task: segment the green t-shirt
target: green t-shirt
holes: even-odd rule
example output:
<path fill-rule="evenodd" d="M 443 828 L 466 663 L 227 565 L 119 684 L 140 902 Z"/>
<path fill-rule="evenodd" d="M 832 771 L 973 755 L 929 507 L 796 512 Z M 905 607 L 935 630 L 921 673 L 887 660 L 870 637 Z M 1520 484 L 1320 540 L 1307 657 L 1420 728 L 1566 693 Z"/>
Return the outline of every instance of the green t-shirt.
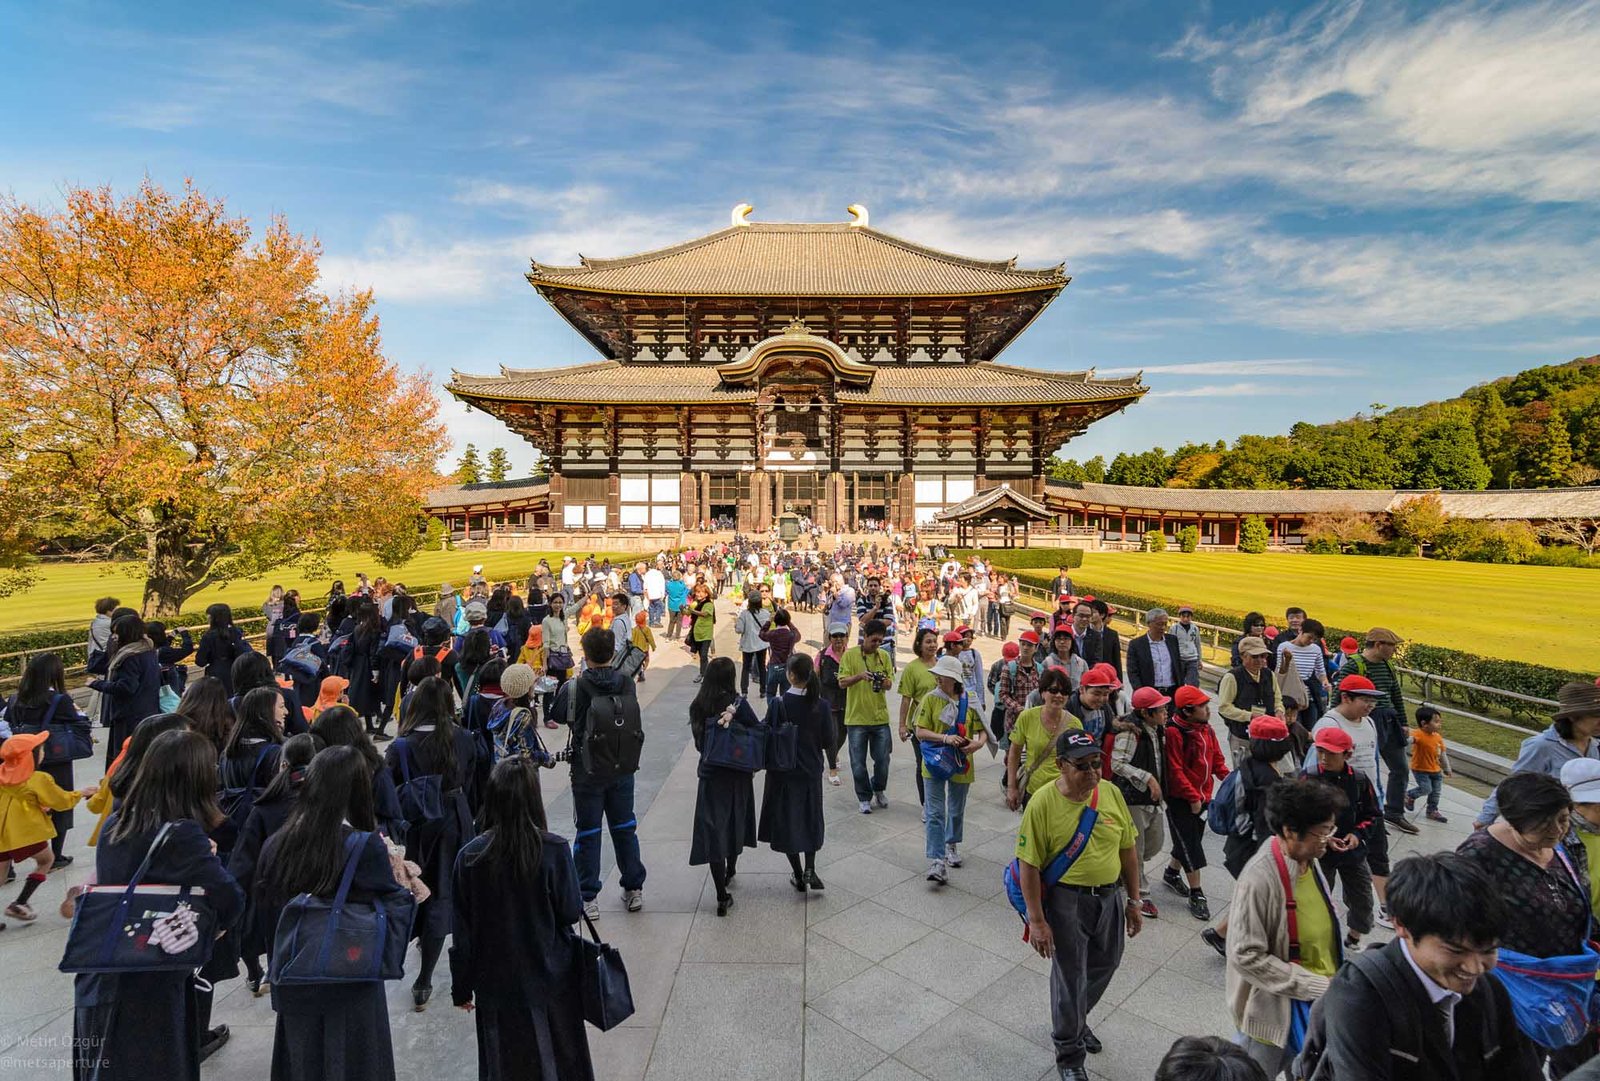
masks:
<path fill-rule="evenodd" d="M 1064 730 L 1083 730 L 1081 720 L 1063 709 L 1064 721 L 1054 737 L 1047 732 L 1042 720 L 1043 706 L 1027 708 L 1019 714 L 1013 727 L 1011 737 L 1012 743 L 1022 745 L 1025 764 L 1031 771 L 1028 776 L 1026 791 L 1030 796 L 1048 783 L 1052 783 L 1060 774 L 1054 751 L 1055 740 Z"/>
<path fill-rule="evenodd" d="M 1334 938 L 1336 931 L 1333 915 L 1316 883 L 1314 872 L 1309 868 L 1295 880 L 1294 892 L 1296 903 L 1297 930 L 1300 947 L 1300 964 L 1311 972 L 1332 978 L 1339 966 L 1339 954 Z"/>
<path fill-rule="evenodd" d="M 700 601 L 690 601 L 691 611 L 695 613 L 693 632 L 696 640 L 710 640 L 714 631 L 714 602 L 708 599 L 704 603 L 703 615 Z"/>
<path fill-rule="evenodd" d="M 913 658 L 901 672 L 896 689 L 901 698 L 909 700 L 911 704 L 909 717 L 914 720 L 919 705 L 924 696 L 937 687 L 937 678 L 933 676 L 927 665 L 918 658 Z"/>
<path fill-rule="evenodd" d="M 912 719 L 914 728 L 945 732 L 949 727 L 939 718 L 948 701 L 940 695 L 928 694 L 921 701 Z M 972 739 L 985 730 L 978 713 L 969 706 L 966 722 L 968 739 Z M 953 783 L 972 783 L 975 771 L 973 756 L 968 754 L 966 771 L 953 775 L 949 780 Z M 932 779 L 925 764 L 919 766 L 924 779 Z M 920 747 L 918 757 L 921 764 Z"/>
<path fill-rule="evenodd" d="M 1101 780 L 1099 784 L 1098 816 L 1087 846 L 1059 882 L 1073 885 L 1102 886 L 1118 881 L 1121 876 L 1120 850 L 1136 845 L 1136 829 L 1122 794 L 1111 781 Z M 1042 870 L 1067 846 L 1088 803 L 1070 801 L 1054 784 L 1042 789 L 1030 799 L 1024 811 L 1014 852 L 1020 860 Z"/>
<path fill-rule="evenodd" d="M 889 717 L 886 694 L 874 690 L 870 680 L 863 680 L 846 687 L 845 726 L 888 725 Z M 838 674 L 840 679 L 873 671 L 884 677 L 886 688 L 892 667 L 887 652 L 880 648 L 869 657 L 864 656 L 859 646 L 849 648 L 843 655 Z"/>

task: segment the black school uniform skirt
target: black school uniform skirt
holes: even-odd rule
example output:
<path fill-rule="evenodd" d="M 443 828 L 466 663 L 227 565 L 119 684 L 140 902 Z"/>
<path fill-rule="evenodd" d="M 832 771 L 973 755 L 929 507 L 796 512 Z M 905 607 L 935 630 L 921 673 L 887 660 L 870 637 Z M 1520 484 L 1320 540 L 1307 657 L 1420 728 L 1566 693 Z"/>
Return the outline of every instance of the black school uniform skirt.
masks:
<path fill-rule="evenodd" d="M 752 774 L 734 770 L 703 768 L 699 777 L 689 865 L 703 865 L 715 860 L 737 858 L 741 851 L 757 844 L 756 816 Z"/>
<path fill-rule="evenodd" d="M 595 1081 L 579 995 L 553 995 L 546 1005 L 477 1006 L 474 1013 L 477 1034 L 480 1081 Z"/>
<path fill-rule="evenodd" d="M 273 989 L 273 1004 L 277 1014 L 271 1071 L 272 1081 L 395 1081 L 395 1073 L 384 981 Z"/>
<path fill-rule="evenodd" d="M 798 770 L 767 773 L 758 829 L 758 840 L 769 844 L 774 851 L 787 854 L 803 854 L 820 850 L 823 846 L 825 833 L 821 771 Z"/>

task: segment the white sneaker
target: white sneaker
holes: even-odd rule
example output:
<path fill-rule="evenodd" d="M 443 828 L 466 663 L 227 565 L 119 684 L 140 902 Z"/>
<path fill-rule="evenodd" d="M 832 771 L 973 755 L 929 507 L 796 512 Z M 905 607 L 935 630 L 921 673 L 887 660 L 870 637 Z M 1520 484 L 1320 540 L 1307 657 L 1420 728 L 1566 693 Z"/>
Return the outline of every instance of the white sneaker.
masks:
<path fill-rule="evenodd" d="M 1378 925 L 1390 930 L 1394 930 L 1394 924 L 1385 904 L 1381 904 L 1377 906 L 1375 920 Z"/>
<path fill-rule="evenodd" d="M 928 881 L 943 885 L 947 883 L 947 875 L 945 863 L 941 860 L 933 860 L 926 876 Z"/>
<path fill-rule="evenodd" d="M 962 863 L 961 859 L 957 852 L 957 847 L 954 843 L 946 845 L 946 853 L 944 861 L 948 867 L 957 868 L 961 867 Z"/>
<path fill-rule="evenodd" d="M 643 899 L 643 891 L 641 889 L 623 891 L 623 896 L 625 907 L 628 912 L 637 912 L 642 909 Z"/>
<path fill-rule="evenodd" d="M 584 903 L 583 910 L 585 915 L 591 920 L 597 920 L 600 916 L 600 909 L 597 900 L 591 900 Z"/>
<path fill-rule="evenodd" d="M 861 801 L 859 804 L 859 809 L 861 814 L 872 814 L 872 805 L 870 801 Z"/>
<path fill-rule="evenodd" d="M 884 792 L 875 793 L 874 800 L 878 808 L 885 809 L 889 806 Z"/>

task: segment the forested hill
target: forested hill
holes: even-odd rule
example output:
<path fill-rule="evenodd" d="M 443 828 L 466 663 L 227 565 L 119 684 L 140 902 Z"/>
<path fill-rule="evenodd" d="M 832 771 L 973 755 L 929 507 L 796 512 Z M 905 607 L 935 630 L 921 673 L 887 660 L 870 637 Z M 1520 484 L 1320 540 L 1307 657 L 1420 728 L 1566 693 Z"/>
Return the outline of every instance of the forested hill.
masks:
<path fill-rule="evenodd" d="M 1296 423 L 1287 436 L 1240 435 L 1232 444 L 1186 444 L 1169 453 L 1162 446 L 1137 454 L 1120 453 L 1108 465 L 1101 456 L 1084 461 L 1052 458 L 1051 477 L 1135 485 L 1203 488 L 1460 489 L 1568 486 L 1600 482 L 1600 355 L 1531 369 L 1474 387 L 1457 397 L 1414 407 L 1384 408 L 1327 424 Z"/>

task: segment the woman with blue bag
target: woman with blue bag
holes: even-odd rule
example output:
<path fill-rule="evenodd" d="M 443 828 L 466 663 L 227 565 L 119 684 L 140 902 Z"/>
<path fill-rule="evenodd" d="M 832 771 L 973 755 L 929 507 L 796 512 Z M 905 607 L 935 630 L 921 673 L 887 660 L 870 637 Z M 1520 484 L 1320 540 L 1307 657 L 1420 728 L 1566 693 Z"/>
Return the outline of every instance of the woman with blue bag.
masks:
<path fill-rule="evenodd" d="M 737 870 L 737 860 L 743 849 L 757 846 L 757 830 L 752 770 L 716 763 L 715 750 L 721 746 L 721 736 L 710 730 L 735 726 L 748 730 L 760 727 L 753 711 L 735 688 L 737 670 L 731 657 L 717 657 L 706 666 L 704 679 L 690 709 L 691 735 L 701 754 L 689 865 L 708 865 L 717 893 L 717 916 L 725 916 L 734 902 L 728 887 Z"/>
<path fill-rule="evenodd" d="M 975 772 L 972 755 L 986 745 L 988 736 L 977 711 L 968 704 L 963 665 L 958 658 L 946 654 L 933 663 L 929 671 L 938 681 L 938 687 L 924 695 L 913 720 L 926 796 L 925 834 L 927 858 L 931 861 L 926 880 L 942 885 L 948 881 L 948 868 L 962 865 L 957 846 L 962 840 L 966 797 Z"/>
<path fill-rule="evenodd" d="M 398 793 L 401 811 L 408 824 L 405 840 L 405 859 L 418 865 L 432 897 L 420 906 L 413 929 L 420 948 L 420 967 L 412 989 L 414 1007 L 420 1012 L 426 1007 L 432 992 L 432 976 L 451 930 L 451 900 L 452 872 L 459 850 L 474 837 L 473 812 L 469 800 L 479 746 L 471 733 L 454 723 L 454 695 L 444 677 L 431 676 L 421 681 L 403 705 L 398 737 L 387 747 L 385 758 Z"/>
<path fill-rule="evenodd" d="M 384 977 L 375 973 L 363 980 L 340 966 L 353 953 L 362 958 L 402 955 L 409 928 L 410 892 L 395 880 L 388 848 L 376 830 L 368 763 L 355 748 L 337 747 L 319 752 L 312 760 L 288 820 L 262 849 L 256 878 L 255 901 L 266 926 L 276 928 L 271 968 L 272 1006 L 277 1015 L 271 1071 L 273 1081 L 393 1081 L 395 1076 Z M 337 901 L 342 894 L 343 903 L 363 913 L 394 909 L 400 914 L 370 938 L 338 935 L 339 947 L 324 958 L 300 944 L 315 941 L 337 917 L 324 906 L 305 904 L 308 898 Z M 327 919 L 315 922 L 302 914 L 315 909 Z"/>
<path fill-rule="evenodd" d="M 1595 977 L 1600 957 L 1589 945 L 1593 919 L 1590 905 L 1586 860 L 1581 849 L 1575 853 L 1561 846 L 1571 824 L 1571 796 L 1560 780 L 1547 774 L 1527 772 L 1513 774 L 1494 789 L 1499 816 L 1487 828 L 1475 831 L 1457 849 L 1498 883 L 1509 907 L 1518 915 L 1507 924 L 1500 941 L 1499 962 L 1495 975 L 1507 988 L 1520 1029 L 1540 1047 L 1553 1078 L 1561 1078 L 1595 1055 L 1598 1046 L 1593 1026 Z"/>
<path fill-rule="evenodd" d="M 489 776 L 484 803 L 483 832 L 461 850 L 453 870 L 453 937 L 450 955 L 453 1003 L 473 1013 L 478 1039 L 478 1075 L 481 1081 L 539 1078 L 543 1081 L 594 1081 L 582 1004 L 580 950 L 570 927 L 584 916 L 574 859 L 566 839 L 549 832 L 536 762 L 520 754 L 499 762 Z"/>
<path fill-rule="evenodd" d="M 163 733 L 150 744 L 120 805 L 108 820 L 96 847 L 96 886 L 81 895 L 61 968 L 76 973 L 74 989 L 74 1077 L 86 1081 L 144 1081 L 151 1078 L 198 1081 L 202 1032 L 197 1019 L 192 959 L 185 969 L 112 967 L 99 955 L 104 936 L 92 932 L 96 923 L 120 932 L 120 921 L 107 922 L 106 898 L 117 899 L 126 884 L 195 888 L 194 908 L 204 908 L 212 935 L 231 932 L 243 908 L 243 894 L 214 853 L 207 833 L 223 820 L 216 803 L 217 769 L 214 747 L 198 733 L 178 730 Z"/>
<path fill-rule="evenodd" d="M 822 788 L 824 755 L 832 740 L 833 720 L 830 704 L 820 696 L 820 678 L 810 657 L 796 653 L 789 657 L 785 671 L 787 688 L 772 700 L 767 722 L 770 727 L 791 724 L 795 727 L 795 750 L 793 768 L 781 770 L 769 763 L 758 826 L 758 839 L 786 856 L 792 869 L 791 883 L 798 892 L 825 888 L 815 869 L 815 858 L 825 839 Z"/>

